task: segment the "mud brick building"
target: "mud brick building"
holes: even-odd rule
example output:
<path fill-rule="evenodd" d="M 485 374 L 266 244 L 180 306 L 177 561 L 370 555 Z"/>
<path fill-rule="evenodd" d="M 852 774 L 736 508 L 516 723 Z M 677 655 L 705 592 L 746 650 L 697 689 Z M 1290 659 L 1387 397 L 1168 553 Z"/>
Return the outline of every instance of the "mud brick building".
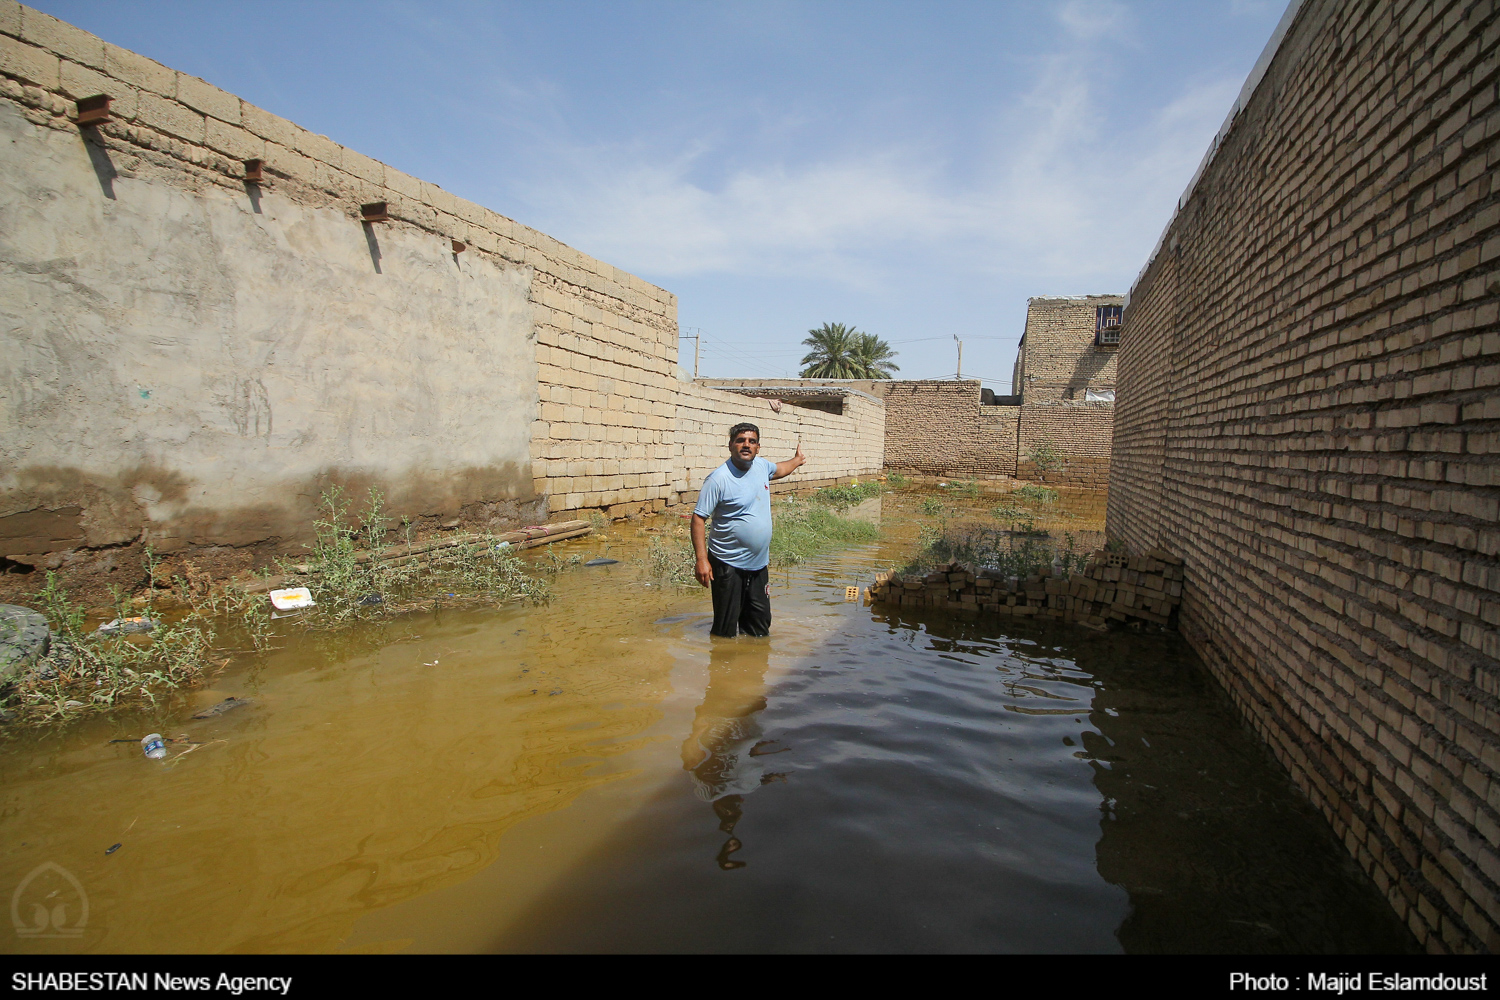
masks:
<path fill-rule="evenodd" d="M 1432 951 L 1500 950 L 1500 198 L 1495 179 L 1500 157 L 1500 20 L 1494 0 L 1310 0 L 1293 4 L 1129 297 L 1122 333 L 1108 509 L 1109 531 L 1138 551 L 1161 547 L 1186 562 L 1181 627 L 1239 706 L 1425 946 Z"/>
<path fill-rule="evenodd" d="M 1124 299 L 1120 296 L 1093 295 L 1060 297 L 1033 297 L 1028 302 L 1026 326 L 1018 349 L 1013 386 L 1021 398 L 1018 426 L 1016 473 L 1019 478 L 1084 488 L 1104 488 L 1108 483 L 1119 328 Z"/>

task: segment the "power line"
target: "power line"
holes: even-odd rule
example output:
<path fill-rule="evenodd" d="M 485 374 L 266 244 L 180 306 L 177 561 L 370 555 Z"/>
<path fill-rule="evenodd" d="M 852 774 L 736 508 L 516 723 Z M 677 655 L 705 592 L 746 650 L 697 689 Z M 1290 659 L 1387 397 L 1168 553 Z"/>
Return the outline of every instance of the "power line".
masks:
<path fill-rule="evenodd" d="M 777 370 L 775 366 L 766 363 L 759 359 L 751 358 L 740 354 L 735 350 L 718 343 L 704 339 L 704 349 L 716 354 L 721 358 L 764 373 L 768 368 L 772 369 L 771 377 L 787 377 L 782 370 Z"/>

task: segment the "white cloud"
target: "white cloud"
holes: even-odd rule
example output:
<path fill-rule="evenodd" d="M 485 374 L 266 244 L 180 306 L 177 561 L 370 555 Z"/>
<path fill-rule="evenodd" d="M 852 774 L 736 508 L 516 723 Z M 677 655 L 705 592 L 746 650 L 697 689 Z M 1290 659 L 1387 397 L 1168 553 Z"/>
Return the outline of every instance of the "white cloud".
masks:
<path fill-rule="evenodd" d="M 1109 35 L 1119 35 L 1126 30 L 1130 22 L 1128 8 L 1114 0 L 1072 0 L 1058 8 L 1057 16 L 1064 28 L 1077 39 L 1092 40 Z"/>
<path fill-rule="evenodd" d="M 1239 88 L 1239 80 L 1220 78 L 1189 87 L 1132 129 L 1113 127 L 1104 115 L 1101 89 L 1108 77 L 1062 40 L 1058 53 L 1037 58 L 1031 89 L 993 112 L 993 140 L 979 162 L 954 171 L 951 150 L 920 145 L 899 135 L 810 162 L 772 161 L 714 174 L 734 140 L 727 134 L 683 140 L 663 151 L 657 139 L 628 146 L 558 146 L 555 169 L 522 185 L 543 228 L 604 259 L 658 278 L 708 274 L 816 277 L 862 288 L 879 287 L 915 257 L 973 275 L 1073 275 L 1086 286 L 1092 276 L 1135 274 Z M 1058 15 L 1078 37 L 1119 28 L 1123 16 L 1113 3 L 1074 3 Z"/>

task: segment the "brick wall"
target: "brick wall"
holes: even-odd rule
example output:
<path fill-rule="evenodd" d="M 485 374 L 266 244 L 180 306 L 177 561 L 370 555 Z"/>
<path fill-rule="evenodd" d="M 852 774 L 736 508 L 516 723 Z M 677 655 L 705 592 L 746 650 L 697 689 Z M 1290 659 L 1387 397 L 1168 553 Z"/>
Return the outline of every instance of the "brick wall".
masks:
<path fill-rule="evenodd" d="M 1108 511 L 1109 531 L 1136 549 L 1162 547 L 1186 560 L 1182 628 L 1238 705 L 1425 946 L 1434 952 L 1500 948 L 1500 443 L 1500 209 L 1493 181 L 1500 150 L 1496 3 L 1447 0 L 1307 0 L 1180 207 L 1130 298 L 1123 337 Z"/>
<path fill-rule="evenodd" d="M 979 381 L 967 380 L 701 379 L 699 384 L 748 387 L 779 385 L 833 386 L 851 388 L 874 396 L 885 402 L 884 464 L 889 469 L 942 476 L 1014 476 L 1019 408 L 1008 406 L 981 406 Z"/>
<path fill-rule="evenodd" d="M 887 423 L 885 464 L 891 469 L 937 475 L 1010 476 L 1015 474 L 1017 406 L 980 406 L 980 381 L 961 380 L 903 381 L 891 382 L 886 388 Z"/>
<path fill-rule="evenodd" d="M 792 384 L 846 386 L 883 398 L 887 405 L 886 464 L 889 468 L 942 476 L 1008 476 L 1083 489 L 1103 490 L 1108 486 L 1114 403 L 1086 401 L 1086 389 L 1115 389 L 1115 348 L 1098 349 L 1094 343 L 1096 306 L 1123 304 L 1121 295 L 1030 298 L 1026 330 L 1018 357 L 1019 383 L 1026 387 L 1022 406 L 980 406 L 980 382 L 968 380 L 705 379 L 704 384 L 747 387 Z M 1030 457 L 1039 447 L 1057 453 L 1058 463 L 1042 469 Z"/>
<path fill-rule="evenodd" d="M 1123 304 L 1123 297 L 1111 295 L 1035 297 L 1028 300 L 1027 322 L 1017 361 L 1018 389 L 1024 396 L 1019 418 L 1017 477 L 1059 485 L 1102 490 L 1108 482 L 1114 403 L 1087 401 L 1087 390 L 1114 390 L 1116 386 L 1116 348 L 1095 345 L 1096 307 Z M 1041 469 L 1032 457 L 1049 451 L 1058 455 L 1058 464 Z"/>

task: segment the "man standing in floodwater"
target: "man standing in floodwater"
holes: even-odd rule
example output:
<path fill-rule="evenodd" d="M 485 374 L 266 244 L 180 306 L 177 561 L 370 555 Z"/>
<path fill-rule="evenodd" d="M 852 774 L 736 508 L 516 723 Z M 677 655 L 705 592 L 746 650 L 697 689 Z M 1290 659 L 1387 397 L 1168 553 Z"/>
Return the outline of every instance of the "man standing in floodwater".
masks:
<path fill-rule="evenodd" d="M 772 532 L 769 482 L 788 476 L 806 461 L 798 442 L 795 457 L 776 464 L 758 456 L 760 447 L 758 426 L 743 422 L 729 429 L 729 460 L 705 477 L 691 521 L 691 535 L 696 556 L 695 575 L 700 584 L 711 589 L 714 612 L 713 635 L 732 637 L 740 632 L 758 636 L 768 635 L 771 618 L 768 577 L 769 548 Z M 706 533 L 705 524 L 711 517 L 713 526 Z"/>

